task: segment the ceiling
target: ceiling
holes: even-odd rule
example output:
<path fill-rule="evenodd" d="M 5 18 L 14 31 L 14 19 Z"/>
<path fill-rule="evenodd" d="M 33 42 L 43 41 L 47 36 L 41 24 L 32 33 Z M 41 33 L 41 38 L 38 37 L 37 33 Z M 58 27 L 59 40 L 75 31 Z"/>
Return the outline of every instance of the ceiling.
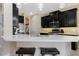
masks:
<path fill-rule="evenodd" d="M 69 7 L 75 5 L 79 3 L 43 3 L 43 7 L 41 11 L 40 12 L 39 5 L 38 4 L 40 3 L 29 3 L 27 4 L 18 4 L 20 5 L 19 10 L 19 14 L 21 14 L 25 13 L 27 15 L 38 13 L 41 13 L 39 12 L 44 13 L 45 13 L 58 10 L 61 8 Z"/>

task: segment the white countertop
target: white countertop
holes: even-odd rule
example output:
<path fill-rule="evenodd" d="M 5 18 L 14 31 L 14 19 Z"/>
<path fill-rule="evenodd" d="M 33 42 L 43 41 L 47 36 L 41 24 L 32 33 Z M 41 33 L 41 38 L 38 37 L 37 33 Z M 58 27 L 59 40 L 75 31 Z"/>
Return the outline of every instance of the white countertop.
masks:
<path fill-rule="evenodd" d="M 78 42 L 79 40 L 79 36 L 70 36 L 58 35 L 50 35 L 46 36 L 42 35 L 43 36 L 39 35 L 41 36 L 32 36 L 26 35 L 20 34 L 22 35 L 18 35 L 6 36 L 2 36 L 2 38 L 6 41 L 11 41 L 20 42 L 18 41 L 25 42 Z"/>

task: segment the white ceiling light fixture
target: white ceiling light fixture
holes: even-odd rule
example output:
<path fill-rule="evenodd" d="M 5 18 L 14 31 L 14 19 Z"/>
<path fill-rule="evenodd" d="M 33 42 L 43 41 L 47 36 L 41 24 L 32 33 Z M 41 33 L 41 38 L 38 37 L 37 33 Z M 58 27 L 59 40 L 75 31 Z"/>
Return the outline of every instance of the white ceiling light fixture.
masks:
<path fill-rule="evenodd" d="M 44 10 L 43 9 L 43 3 L 39 3 L 38 6 L 40 11 Z"/>
<path fill-rule="evenodd" d="M 60 3 L 59 8 L 61 8 L 61 9 L 65 7 L 67 5 L 64 3 Z"/>
<path fill-rule="evenodd" d="M 33 15 L 33 12 L 30 12 L 30 15 Z"/>
<path fill-rule="evenodd" d="M 21 3 L 17 3 L 16 2 L 17 8 L 21 8 Z"/>

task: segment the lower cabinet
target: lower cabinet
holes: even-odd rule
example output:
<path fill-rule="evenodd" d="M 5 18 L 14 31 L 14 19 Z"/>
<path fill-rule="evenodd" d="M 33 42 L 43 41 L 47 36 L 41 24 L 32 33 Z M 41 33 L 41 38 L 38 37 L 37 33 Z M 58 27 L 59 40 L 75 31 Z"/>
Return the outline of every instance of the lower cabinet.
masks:
<path fill-rule="evenodd" d="M 71 42 L 71 49 L 73 50 L 77 50 L 78 46 L 78 43 L 76 42 Z"/>

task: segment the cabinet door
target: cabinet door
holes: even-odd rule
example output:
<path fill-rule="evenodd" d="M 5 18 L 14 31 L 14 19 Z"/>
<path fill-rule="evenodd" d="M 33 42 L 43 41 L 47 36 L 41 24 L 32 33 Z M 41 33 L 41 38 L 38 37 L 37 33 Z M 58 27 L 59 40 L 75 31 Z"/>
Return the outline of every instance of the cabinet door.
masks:
<path fill-rule="evenodd" d="M 76 10 L 71 10 L 67 11 L 67 21 L 68 27 L 76 27 Z"/>
<path fill-rule="evenodd" d="M 73 50 L 77 50 L 78 46 L 78 43 L 76 42 L 71 42 L 71 49 Z"/>
<path fill-rule="evenodd" d="M 71 9 L 73 10 L 69 10 L 62 12 L 62 13 L 60 17 L 60 22 L 61 22 L 60 26 L 63 27 L 76 27 L 77 26 L 76 19 L 76 13 L 77 9 Z"/>
<path fill-rule="evenodd" d="M 63 14 L 62 11 L 59 15 L 59 27 L 63 27 Z"/>
<path fill-rule="evenodd" d="M 60 15 L 60 27 L 66 27 L 67 25 L 66 19 L 67 21 L 67 16 L 66 12 L 62 12 Z"/>
<path fill-rule="evenodd" d="M 52 22 L 52 27 L 56 27 L 55 28 L 57 27 L 58 28 L 60 24 L 59 25 L 60 21 L 59 23 L 59 17 L 60 11 L 54 11 L 56 12 L 51 12 L 53 13 L 52 16 L 53 18 L 51 24 Z"/>
<path fill-rule="evenodd" d="M 42 17 L 41 20 L 41 26 L 42 28 L 46 28 L 47 27 L 46 22 L 46 21 L 45 17 Z"/>

